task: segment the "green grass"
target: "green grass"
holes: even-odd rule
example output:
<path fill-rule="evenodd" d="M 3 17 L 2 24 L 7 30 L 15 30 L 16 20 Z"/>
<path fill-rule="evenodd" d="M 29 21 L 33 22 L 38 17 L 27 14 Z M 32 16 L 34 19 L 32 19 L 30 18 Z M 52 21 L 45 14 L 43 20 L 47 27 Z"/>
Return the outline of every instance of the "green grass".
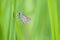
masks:
<path fill-rule="evenodd" d="M 60 27 L 59 28 L 60 24 L 60 1 L 58 0 L 0 0 L 0 40 L 60 40 L 59 36 L 60 38 L 60 29 L 59 31 Z M 32 19 L 31 20 L 29 23 L 24 23 L 20 20 L 18 18 L 18 12 L 20 11 L 26 16 Z"/>
<path fill-rule="evenodd" d="M 58 34 L 58 17 L 57 12 L 58 14 L 57 9 L 57 5 L 56 0 L 48 0 L 48 6 L 50 15 L 49 13 L 50 16 L 51 26 L 52 38 L 52 40 L 59 40 L 58 37 L 59 37 Z M 52 1 L 52 2 L 51 3 L 51 1 Z M 53 3 L 53 1 L 54 1 L 54 2 Z"/>

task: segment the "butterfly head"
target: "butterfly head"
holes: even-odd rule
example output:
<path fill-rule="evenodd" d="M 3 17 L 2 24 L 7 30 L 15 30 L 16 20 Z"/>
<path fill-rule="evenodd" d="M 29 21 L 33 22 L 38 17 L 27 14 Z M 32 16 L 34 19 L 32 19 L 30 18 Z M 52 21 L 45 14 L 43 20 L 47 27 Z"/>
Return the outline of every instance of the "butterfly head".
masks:
<path fill-rule="evenodd" d="M 18 18 L 21 18 L 22 17 L 22 13 L 20 11 L 18 14 Z"/>

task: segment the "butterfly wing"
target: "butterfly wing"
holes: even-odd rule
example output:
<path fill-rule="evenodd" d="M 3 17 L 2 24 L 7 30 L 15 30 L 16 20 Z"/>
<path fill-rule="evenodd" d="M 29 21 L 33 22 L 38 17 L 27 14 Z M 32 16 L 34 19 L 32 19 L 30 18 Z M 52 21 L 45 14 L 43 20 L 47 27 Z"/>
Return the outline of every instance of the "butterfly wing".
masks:
<path fill-rule="evenodd" d="M 20 19 L 25 23 L 30 21 L 30 18 L 28 18 L 25 16 L 24 16 Z"/>

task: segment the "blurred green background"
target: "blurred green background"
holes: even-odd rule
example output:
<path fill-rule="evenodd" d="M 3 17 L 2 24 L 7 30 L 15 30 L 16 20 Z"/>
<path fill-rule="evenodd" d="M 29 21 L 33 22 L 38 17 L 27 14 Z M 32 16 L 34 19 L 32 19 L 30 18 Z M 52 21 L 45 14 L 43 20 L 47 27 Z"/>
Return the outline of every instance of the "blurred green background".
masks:
<path fill-rule="evenodd" d="M 60 0 L 0 0 L 0 40 L 60 40 Z M 18 12 L 20 12 L 20 11 L 26 16 L 32 19 L 31 20 L 29 23 L 24 23 L 18 19 Z"/>

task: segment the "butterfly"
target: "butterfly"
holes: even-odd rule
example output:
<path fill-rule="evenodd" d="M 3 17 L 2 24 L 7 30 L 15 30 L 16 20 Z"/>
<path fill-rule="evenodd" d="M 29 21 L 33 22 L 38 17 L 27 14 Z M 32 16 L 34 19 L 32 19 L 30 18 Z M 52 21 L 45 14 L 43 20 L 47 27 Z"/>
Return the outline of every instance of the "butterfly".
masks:
<path fill-rule="evenodd" d="M 30 18 L 25 16 L 26 15 L 21 14 L 23 13 L 21 12 L 18 13 L 18 18 L 24 23 L 26 23 L 30 21 L 31 19 Z"/>

